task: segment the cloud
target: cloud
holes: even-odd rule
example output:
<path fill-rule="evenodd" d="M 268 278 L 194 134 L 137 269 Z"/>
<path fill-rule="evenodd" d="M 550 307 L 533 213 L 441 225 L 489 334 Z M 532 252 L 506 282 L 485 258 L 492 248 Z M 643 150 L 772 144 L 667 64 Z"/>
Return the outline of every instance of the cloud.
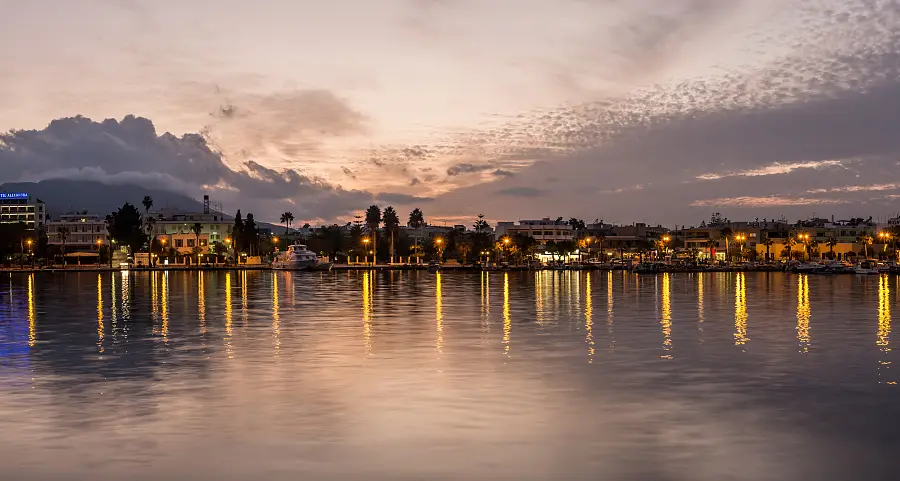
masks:
<path fill-rule="evenodd" d="M 770 207 L 793 206 L 845 204 L 849 201 L 837 199 L 829 199 L 794 197 L 764 197 L 738 196 L 740 197 L 722 198 L 703 200 L 698 200 L 691 203 L 692 206 L 703 207 L 716 207 L 720 206 L 737 207 Z"/>
<path fill-rule="evenodd" d="M 498 169 L 494 171 L 493 170 L 492 175 L 496 177 L 511 177 L 515 175 L 516 174 L 510 171 L 501 169 Z"/>
<path fill-rule="evenodd" d="M 466 174 L 483 172 L 491 169 L 493 167 L 489 164 L 483 164 L 461 163 L 452 166 L 446 170 L 447 175 L 451 177 Z"/>
<path fill-rule="evenodd" d="M 0 181 L 33 181 L 53 178 L 95 180 L 111 184 L 142 184 L 199 197 L 203 193 L 209 193 L 228 205 L 273 216 L 281 204 L 291 204 L 294 215 L 303 220 L 331 219 L 349 215 L 376 199 L 376 193 L 346 189 L 288 168 L 271 168 L 252 160 L 240 162 L 237 169 L 228 168 L 219 154 L 210 149 L 205 140 L 197 134 L 188 134 L 178 137 L 168 133 L 158 135 L 151 121 L 139 117 L 127 116 L 120 121 L 108 119 L 98 123 L 84 117 L 65 118 L 52 121 L 45 129 L 14 131 L 0 135 Z M 429 199 L 401 194 L 379 194 L 380 199 L 400 204 L 426 201 Z"/>
<path fill-rule="evenodd" d="M 716 180 L 728 177 L 749 177 L 786 174 L 798 169 L 821 169 L 827 167 L 839 166 L 843 165 L 841 160 L 823 160 L 821 161 L 787 163 L 781 163 L 777 162 L 766 166 L 754 169 L 736 172 L 716 173 L 703 174 L 695 177 L 700 180 Z"/>

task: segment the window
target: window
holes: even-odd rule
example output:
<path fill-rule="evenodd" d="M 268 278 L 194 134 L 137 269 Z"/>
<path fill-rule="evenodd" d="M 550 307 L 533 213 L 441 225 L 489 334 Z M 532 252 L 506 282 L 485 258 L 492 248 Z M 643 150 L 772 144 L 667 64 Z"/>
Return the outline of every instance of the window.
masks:
<path fill-rule="evenodd" d="M 200 239 L 199 244 L 202 247 L 204 247 L 208 245 L 208 241 L 205 239 Z"/>
<path fill-rule="evenodd" d="M 182 248 L 183 246 L 183 239 L 175 239 L 175 247 L 178 248 Z"/>
<path fill-rule="evenodd" d="M 187 239 L 187 247 L 193 248 L 194 246 L 194 239 Z"/>

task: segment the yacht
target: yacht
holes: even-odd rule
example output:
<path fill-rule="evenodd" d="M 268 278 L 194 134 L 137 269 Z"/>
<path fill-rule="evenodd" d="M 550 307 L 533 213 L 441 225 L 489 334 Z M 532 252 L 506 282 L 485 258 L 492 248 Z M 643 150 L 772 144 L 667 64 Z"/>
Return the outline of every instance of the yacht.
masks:
<path fill-rule="evenodd" d="M 319 264 L 319 260 L 316 254 L 308 249 L 304 244 L 295 243 L 289 246 L 287 250 L 277 255 L 272 265 L 273 269 L 292 270 L 309 270 L 313 269 Z"/>
<path fill-rule="evenodd" d="M 858 263 L 854 270 L 856 274 L 861 275 L 873 275 L 879 273 L 875 261 L 865 260 Z"/>

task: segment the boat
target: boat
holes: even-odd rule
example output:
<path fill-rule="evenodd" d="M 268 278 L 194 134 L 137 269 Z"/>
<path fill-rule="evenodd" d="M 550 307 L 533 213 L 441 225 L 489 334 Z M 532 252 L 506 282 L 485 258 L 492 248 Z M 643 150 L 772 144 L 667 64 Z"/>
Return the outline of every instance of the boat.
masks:
<path fill-rule="evenodd" d="M 317 271 L 332 271 L 333 264 L 327 256 L 317 256 L 317 262 L 312 268 L 312 270 Z"/>
<path fill-rule="evenodd" d="M 879 274 L 875 262 L 868 260 L 859 262 L 853 271 L 858 275 L 872 275 Z"/>
<path fill-rule="evenodd" d="M 295 243 L 291 245 L 283 252 L 278 254 L 272 264 L 272 269 L 287 270 L 314 270 L 319 263 L 319 259 L 317 255 L 308 249 L 306 245 Z M 328 269 L 331 269 L 329 264 Z"/>
<path fill-rule="evenodd" d="M 808 263 L 802 263 L 797 265 L 793 268 L 795 272 L 800 273 L 814 274 L 823 272 L 827 267 L 823 264 L 812 262 Z"/>
<path fill-rule="evenodd" d="M 431 261 L 427 267 L 427 271 L 431 273 L 436 273 L 440 271 L 441 267 L 440 263 L 436 261 Z"/>

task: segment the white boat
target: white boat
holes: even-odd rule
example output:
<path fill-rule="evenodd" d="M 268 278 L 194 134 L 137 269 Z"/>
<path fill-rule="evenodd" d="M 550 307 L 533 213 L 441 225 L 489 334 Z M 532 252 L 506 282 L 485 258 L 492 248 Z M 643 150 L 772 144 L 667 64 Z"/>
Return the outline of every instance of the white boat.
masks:
<path fill-rule="evenodd" d="M 317 255 L 302 244 L 295 243 L 289 246 L 287 250 L 277 255 L 272 265 L 273 269 L 290 270 L 310 270 L 315 268 L 319 262 Z"/>
<path fill-rule="evenodd" d="M 876 263 L 872 261 L 866 260 L 867 261 L 862 261 L 855 266 L 854 272 L 859 275 L 874 275 L 879 273 L 876 266 Z"/>

